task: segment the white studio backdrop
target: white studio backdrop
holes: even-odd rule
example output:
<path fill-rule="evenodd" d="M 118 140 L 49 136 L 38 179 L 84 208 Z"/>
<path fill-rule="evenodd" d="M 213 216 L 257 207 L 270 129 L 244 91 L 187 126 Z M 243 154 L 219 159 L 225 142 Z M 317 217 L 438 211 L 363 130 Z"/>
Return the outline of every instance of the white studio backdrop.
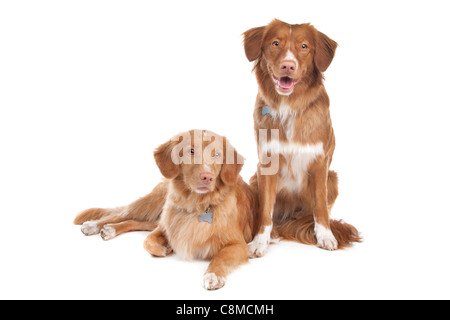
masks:
<path fill-rule="evenodd" d="M 444 1 L 230 1 L 223 3 L 208 1 L 1 1 L 0 6 L 0 222 L 0 299 L 381 299 L 450 298 L 448 234 L 449 214 L 448 197 L 449 79 L 448 4 Z M 206 292 L 199 283 L 208 262 L 182 261 L 175 256 L 163 259 L 152 258 L 142 247 L 146 232 L 129 233 L 105 243 L 99 236 L 86 237 L 71 223 L 78 212 L 89 207 L 111 207 L 127 204 L 150 191 L 162 179 L 153 159 L 153 149 L 177 133 L 191 129 L 208 129 L 226 136 L 246 159 L 242 175 L 247 182 L 256 170 L 257 159 L 252 116 L 257 87 L 251 64 L 245 58 L 241 34 L 248 29 L 269 23 L 274 17 L 290 23 L 310 22 L 318 29 L 339 43 L 335 58 L 325 75 L 337 145 L 332 165 L 340 177 L 340 194 L 332 215 L 357 226 L 366 240 L 345 251 L 329 252 L 300 244 L 285 242 L 271 246 L 265 258 L 254 260 L 231 275 L 225 287 L 217 292 Z"/>

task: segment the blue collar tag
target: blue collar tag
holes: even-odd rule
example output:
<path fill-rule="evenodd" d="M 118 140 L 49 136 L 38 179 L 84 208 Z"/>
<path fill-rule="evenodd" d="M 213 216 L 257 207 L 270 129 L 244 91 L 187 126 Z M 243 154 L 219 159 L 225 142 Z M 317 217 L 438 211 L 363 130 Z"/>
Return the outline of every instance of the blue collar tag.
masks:
<path fill-rule="evenodd" d="M 263 106 L 262 109 L 262 114 L 263 116 L 267 114 L 271 115 L 272 110 L 271 109 L 271 108 L 267 106 Z"/>
<path fill-rule="evenodd" d="M 198 219 L 199 222 L 209 222 L 207 223 L 212 224 L 213 220 L 213 212 L 209 212 L 210 208 L 207 208 L 205 212 L 200 215 Z"/>

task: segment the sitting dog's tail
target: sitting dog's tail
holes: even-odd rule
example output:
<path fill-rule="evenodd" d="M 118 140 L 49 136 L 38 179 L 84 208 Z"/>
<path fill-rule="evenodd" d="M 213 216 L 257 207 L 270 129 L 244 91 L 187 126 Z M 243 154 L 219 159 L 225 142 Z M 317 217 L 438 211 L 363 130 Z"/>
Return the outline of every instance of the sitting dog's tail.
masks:
<path fill-rule="evenodd" d="M 315 224 L 313 216 L 311 213 L 303 213 L 278 225 L 274 224 L 274 229 L 272 233 L 272 238 L 280 238 L 280 240 L 288 240 L 310 245 L 316 245 L 317 241 L 314 229 Z M 343 249 L 351 246 L 355 242 L 362 242 L 363 239 L 357 229 L 353 226 L 340 220 L 330 220 L 330 226 L 333 234 L 338 243 L 338 249 Z"/>

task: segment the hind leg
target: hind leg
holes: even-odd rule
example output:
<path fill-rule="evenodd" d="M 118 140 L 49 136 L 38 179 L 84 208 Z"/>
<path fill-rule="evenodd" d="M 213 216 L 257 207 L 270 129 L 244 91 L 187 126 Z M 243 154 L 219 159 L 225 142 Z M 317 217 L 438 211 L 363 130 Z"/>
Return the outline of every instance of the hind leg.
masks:
<path fill-rule="evenodd" d="M 173 252 L 172 248 L 170 246 L 166 236 L 164 232 L 161 227 L 157 227 L 155 230 L 150 233 L 144 241 L 143 245 L 145 250 L 153 256 L 158 257 L 164 257 L 168 255 Z"/>
<path fill-rule="evenodd" d="M 330 210 L 337 197 L 337 177 L 336 173 L 328 170 L 328 159 L 324 159 L 319 161 L 314 162 L 309 169 L 309 175 L 308 186 L 304 189 L 302 199 L 309 209 L 312 211 L 314 219 L 314 230 L 317 241 L 317 246 L 327 250 L 336 250 L 338 247 L 338 243 L 331 230 L 330 221 Z"/>
<path fill-rule="evenodd" d="M 82 224 L 81 231 L 86 235 L 91 235 L 98 234 L 105 224 L 109 224 L 120 223 L 129 220 L 144 221 L 156 223 L 158 220 L 166 199 L 168 185 L 168 181 L 164 181 L 156 186 L 151 193 L 135 201 L 129 205 L 110 209 L 98 208 L 87 209 L 77 215 L 74 221 L 74 224 Z"/>
<path fill-rule="evenodd" d="M 86 235 L 87 236 L 98 234 L 103 227 L 104 225 L 111 224 L 116 224 L 124 221 L 128 218 L 119 214 L 117 215 L 107 216 L 107 217 L 99 219 L 100 220 L 87 221 L 82 224 L 81 229 L 82 233 Z"/>
<path fill-rule="evenodd" d="M 338 177 L 336 172 L 331 170 L 328 171 L 327 190 L 327 201 L 329 214 L 337 198 L 339 193 L 338 190 Z"/>
<path fill-rule="evenodd" d="M 327 213 L 326 218 L 324 214 L 320 216 L 318 213 L 321 212 L 316 208 L 314 212 L 314 220 L 315 224 L 314 229 L 316 236 L 317 242 L 317 246 L 324 249 L 329 250 L 334 250 L 338 249 L 339 244 L 335 236 L 331 230 L 330 220 L 330 216 L 331 210 L 335 202 L 338 195 L 338 180 L 336 172 L 332 171 L 328 171 L 328 174 L 326 182 L 326 210 Z"/>

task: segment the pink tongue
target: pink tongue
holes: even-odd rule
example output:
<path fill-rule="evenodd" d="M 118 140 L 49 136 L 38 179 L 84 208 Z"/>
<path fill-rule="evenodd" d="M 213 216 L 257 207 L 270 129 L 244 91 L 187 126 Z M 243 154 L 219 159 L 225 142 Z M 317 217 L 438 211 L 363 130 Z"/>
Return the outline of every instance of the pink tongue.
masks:
<path fill-rule="evenodd" d="M 291 78 L 287 77 L 282 77 L 279 82 L 279 86 L 284 89 L 290 89 L 293 85 L 294 81 Z"/>

